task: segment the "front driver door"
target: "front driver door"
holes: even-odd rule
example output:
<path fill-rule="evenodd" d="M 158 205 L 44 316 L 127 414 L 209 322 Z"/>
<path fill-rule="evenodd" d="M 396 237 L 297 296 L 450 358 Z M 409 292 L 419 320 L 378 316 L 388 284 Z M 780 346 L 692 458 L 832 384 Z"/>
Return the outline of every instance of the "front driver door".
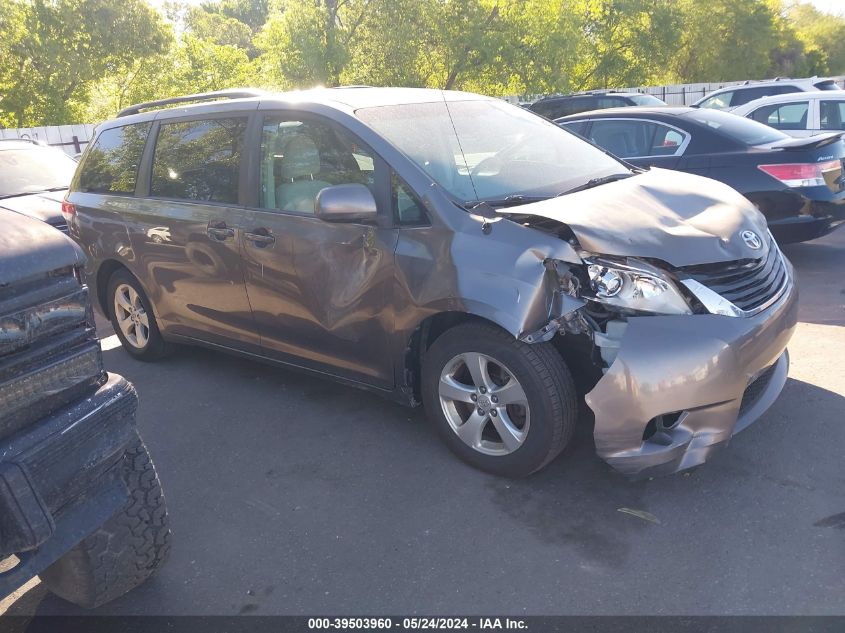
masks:
<path fill-rule="evenodd" d="M 347 131 L 329 120 L 293 113 L 288 114 L 265 114 L 260 121 L 259 155 L 254 163 L 258 172 L 258 200 L 246 213 L 242 245 L 247 291 L 264 353 L 271 357 L 365 383 L 388 388 L 393 387 L 393 366 L 388 337 L 394 326 L 389 306 L 397 232 L 389 218 L 384 192 L 390 188 L 385 164 Z M 323 222 L 314 215 L 316 193 L 329 185 L 363 183 L 375 193 L 381 219 L 375 224 Z"/>

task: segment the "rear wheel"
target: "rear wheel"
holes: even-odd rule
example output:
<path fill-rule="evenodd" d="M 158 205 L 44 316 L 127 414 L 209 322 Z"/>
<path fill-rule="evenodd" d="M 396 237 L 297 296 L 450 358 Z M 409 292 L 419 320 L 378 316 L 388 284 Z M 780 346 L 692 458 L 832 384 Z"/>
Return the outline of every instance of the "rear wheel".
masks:
<path fill-rule="evenodd" d="M 127 270 L 119 269 L 112 274 L 108 286 L 108 300 L 109 314 L 112 325 L 125 350 L 135 358 L 146 361 L 158 360 L 169 352 L 169 347 L 162 337 L 149 301 L 137 280 Z"/>
<path fill-rule="evenodd" d="M 526 476 L 542 468 L 563 450 L 571 437 L 577 417 L 578 405 L 572 377 L 556 349 L 549 342 L 530 345 L 521 342 L 495 326 L 476 322 L 459 325 L 442 334 L 432 345 L 423 359 L 422 394 L 428 417 L 451 449 L 464 460 L 476 467 L 495 474 L 512 477 Z"/>
<path fill-rule="evenodd" d="M 169 556 L 170 534 L 167 511 L 163 494 L 154 466 L 143 443 L 140 439 L 125 453 L 122 466 L 124 479 L 129 492 L 129 497 L 124 507 L 93 534 L 89 536 L 40 574 L 40 578 L 48 589 L 63 599 L 86 608 L 95 608 L 122 595 L 140 584 L 161 567 Z"/>

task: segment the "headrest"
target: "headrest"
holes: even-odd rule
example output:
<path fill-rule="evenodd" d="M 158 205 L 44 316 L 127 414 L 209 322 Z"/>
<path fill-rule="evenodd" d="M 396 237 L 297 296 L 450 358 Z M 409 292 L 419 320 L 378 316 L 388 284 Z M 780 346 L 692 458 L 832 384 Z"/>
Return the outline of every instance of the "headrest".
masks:
<path fill-rule="evenodd" d="M 301 134 L 296 134 L 287 141 L 282 152 L 281 167 L 281 178 L 286 179 L 292 179 L 316 174 L 320 172 L 321 164 L 319 151 L 315 143 L 308 136 Z"/>

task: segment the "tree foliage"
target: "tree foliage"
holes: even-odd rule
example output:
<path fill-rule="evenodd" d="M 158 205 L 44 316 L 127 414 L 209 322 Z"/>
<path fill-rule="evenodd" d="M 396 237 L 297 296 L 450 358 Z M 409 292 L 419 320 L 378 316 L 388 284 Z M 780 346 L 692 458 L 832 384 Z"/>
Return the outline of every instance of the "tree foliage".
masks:
<path fill-rule="evenodd" d="M 666 83 L 727 81 L 771 76 L 845 73 L 845 19 L 823 13 L 797 0 L 379 0 L 204 0 L 199 6 L 168 0 L 160 16 L 143 0 L 31 0 L 0 0 L 0 125 L 26 125 L 102 119 L 131 102 L 242 85 L 279 89 L 348 84 L 423 86 L 469 90 L 496 95 L 552 92 Z"/>
<path fill-rule="evenodd" d="M 0 39 L 3 43 L 0 61 L 0 121 L 8 125 L 47 124 L 64 122 L 73 118 L 80 106 L 88 102 L 90 86 L 107 75 L 122 71 L 138 59 L 162 52 L 173 36 L 158 13 L 142 0 L 0 0 Z"/>

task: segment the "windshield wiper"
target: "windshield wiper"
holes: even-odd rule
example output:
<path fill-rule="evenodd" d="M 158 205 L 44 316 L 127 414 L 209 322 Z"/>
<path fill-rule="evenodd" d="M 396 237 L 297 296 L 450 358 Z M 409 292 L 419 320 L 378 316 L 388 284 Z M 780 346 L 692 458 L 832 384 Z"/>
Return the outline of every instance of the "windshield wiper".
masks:
<path fill-rule="evenodd" d="M 593 178 L 582 184 L 558 194 L 558 197 L 581 191 L 619 180 L 634 176 L 634 173 L 626 172 L 624 173 L 617 173 L 601 177 Z"/>
<path fill-rule="evenodd" d="M 484 204 L 493 208 L 509 207 L 541 201 L 549 199 L 552 196 L 530 196 L 519 194 L 514 194 L 498 199 L 471 200 L 463 203 L 464 208 L 469 209 Z"/>
<path fill-rule="evenodd" d="M 0 199 L 4 199 L 16 197 L 20 197 L 41 194 L 39 193 L 53 192 L 65 190 L 69 188 L 68 186 L 58 186 L 60 187 L 55 187 L 43 189 L 38 189 L 29 191 L 0 195 Z"/>

